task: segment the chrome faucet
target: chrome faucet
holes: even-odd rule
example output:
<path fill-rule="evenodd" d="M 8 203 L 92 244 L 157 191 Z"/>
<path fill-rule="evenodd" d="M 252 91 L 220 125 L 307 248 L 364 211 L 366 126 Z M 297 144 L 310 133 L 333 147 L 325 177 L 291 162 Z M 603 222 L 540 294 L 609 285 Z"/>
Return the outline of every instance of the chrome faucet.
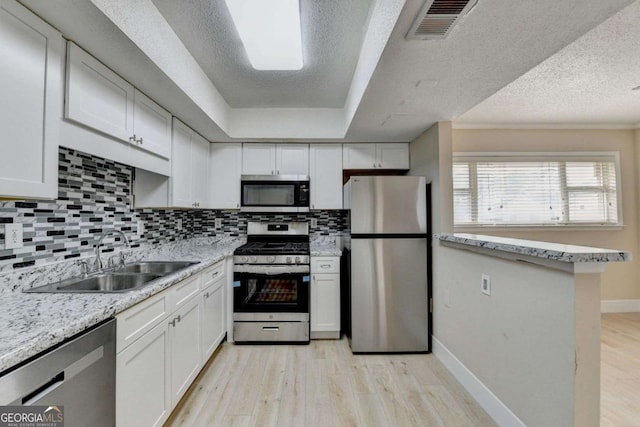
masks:
<path fill-rule="evenodd" d="M 112 234 L 116 234 L 122 237 L 127 248 L 131 248 L 130 242 L 126 236 L 122 231 L 118 230 L 109 230 L 102 233 L 96 245 L 95 250 L 96 262 L 95 260 L 96 271 L 101 271 L 103 268 L 103 264 L 100 256 L 101 254 L 100 247 L 104 238 Z"/>

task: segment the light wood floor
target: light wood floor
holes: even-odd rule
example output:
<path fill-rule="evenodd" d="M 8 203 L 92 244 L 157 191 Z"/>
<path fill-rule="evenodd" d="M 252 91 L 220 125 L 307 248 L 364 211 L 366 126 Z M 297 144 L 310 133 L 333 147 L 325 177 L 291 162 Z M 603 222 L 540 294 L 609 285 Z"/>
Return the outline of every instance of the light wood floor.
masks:
<path fill-rule="evenodd" d="M 617 427 L 630 426 L 640 426 L 640 313 L 602 314 L 601 357 L 601 426 L 613 426 Z"/>
<path fill-rule="evenodd" d="M 381 426 L 494 426 L 493 422 L 433 355 L 405 355 L 397 356 L 379 355 L 353 356 L 346 341 L 313 341 L 309 346 L 250 346 L 225 343 L 209 365 L 202 373 L 169 421 L 168 426 Z M 618 313 L 602 315 L 601 426 L 640 426 L 640 313 Z"/>
<path fill-rule="evenodd" d="M 172 426 L 336 426 L 494 426 L 494 423 L 433 355 L 353 355 L 345 339 L 339 341 L 323 340 L 300 346 L 284 345 L 260 346 L 225 344 L 202 374 L 166 425 Z"/>

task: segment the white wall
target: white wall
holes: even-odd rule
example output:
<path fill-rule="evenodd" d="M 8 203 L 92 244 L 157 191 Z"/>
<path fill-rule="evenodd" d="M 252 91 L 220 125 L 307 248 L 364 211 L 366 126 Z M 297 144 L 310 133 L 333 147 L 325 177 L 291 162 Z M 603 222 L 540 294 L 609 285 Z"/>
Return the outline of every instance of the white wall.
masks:
<path fill-rule="evenodd" d="M 487 412 L 506 426 L 518 421 L 505 415 L 509 410 L 520 420 L 528 426 L 599 426 L 599 274 L 577 275 L 532 264 L 503 259 L 440 245 L 439 262 L 434 271 L 434 337 L 509 409 L 500 408 L 499 402 L 491 402 Z M 491 296 L 481 294 L 481 273 L 489 274 L 491 281 Z M 459 378 L 468 387 L 468 378 Z M 436 355 L 440 358 L 441 354 L 436 345 Z"/>

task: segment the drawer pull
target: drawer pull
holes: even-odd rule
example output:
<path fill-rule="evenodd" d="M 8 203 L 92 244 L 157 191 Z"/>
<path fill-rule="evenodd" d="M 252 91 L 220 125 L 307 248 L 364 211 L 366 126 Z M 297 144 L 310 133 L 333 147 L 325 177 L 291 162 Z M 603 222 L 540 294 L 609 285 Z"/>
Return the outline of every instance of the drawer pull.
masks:
<path fill-rule="evenodd" d="M 209 298 L 210 297 L 210 293 L 208 292 L 207 291 L 204 295 L 205 298 Z"/>
<path fill-rule="evenodd" d="M 279 327 L 275 326 L 264 326 L 261 328 L 265 331 L 279 331 Z"/>
<path fill-rule="evenodd" d="M 331 265 L 329 264 L 321 264 L 320 267 L 323 268 L 331 268 Z"/>
<path fill-rule="evenodd" d="M 220 273 L 219 271 L 215 271 L 211 276 L 213 278 L 215 278 Z"/>

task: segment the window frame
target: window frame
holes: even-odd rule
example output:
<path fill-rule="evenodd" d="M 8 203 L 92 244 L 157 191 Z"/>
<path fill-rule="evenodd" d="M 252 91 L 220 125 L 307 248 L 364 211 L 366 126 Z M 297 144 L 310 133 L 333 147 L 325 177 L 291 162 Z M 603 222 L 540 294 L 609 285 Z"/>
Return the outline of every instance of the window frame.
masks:
<path fill-rule="evenodd" d="M 624 227 L 623 212 L 620 155 L 619 151 L 600 151 L 596 152 L 452 152 L 452 163 L 451 172 L 453 176 L 453 163 L 469 161 L 469 193 L 471 197 L 471 209 L 475 204 L 476 210 L 478 205 L 476 174 L 472 173 L 477 162 L 515 162 L 519 161 L 562 162 L 569 162 L 574 161 L 583 162 L 593 161 L 591 162 L 613 161 L 615 170 L 616 183 L 617 223 L 604 223 L 600 222 L 592 223 L 581 222 L 571 223 L 536 223 L 529 224 L 525 223 L 511 224 L 503 223 L 487 224 L 471 223 L 455 224 L 455 207 L 452 203 L 452 218 L 455 231 L 467 232 L 475 230 L 497 229 L 510 230 L 523 230 L 554 231 L 563 230 L 571 231 L 586 230 L 620 230 Z M 561 187 L 566 196 L 566 203 L 568 203 L 569 188 L 565 174 Z M 452 183 L 452 199 L 455 199 L 455 190 Z"/>

